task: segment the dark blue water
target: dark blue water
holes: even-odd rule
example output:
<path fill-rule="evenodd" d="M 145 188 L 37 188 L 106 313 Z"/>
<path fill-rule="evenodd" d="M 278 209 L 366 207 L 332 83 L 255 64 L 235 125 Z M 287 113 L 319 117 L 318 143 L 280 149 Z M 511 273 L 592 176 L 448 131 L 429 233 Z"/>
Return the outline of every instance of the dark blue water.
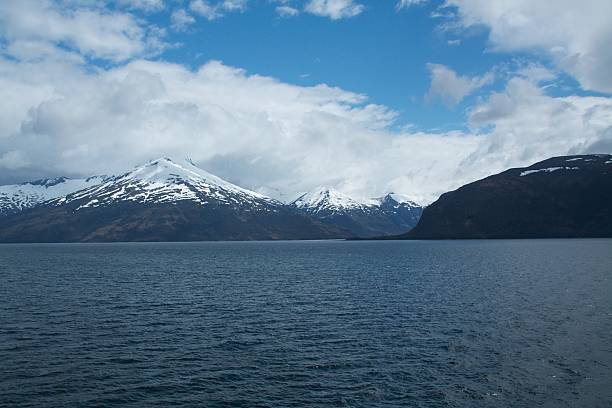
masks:
<path fill-rule="evenodd" d="M 172 244 L 0 245 L 0 406 L 251 407 L 612 407 L 612 240 L 541 240 L 537 241 L 203 243 Z"/>

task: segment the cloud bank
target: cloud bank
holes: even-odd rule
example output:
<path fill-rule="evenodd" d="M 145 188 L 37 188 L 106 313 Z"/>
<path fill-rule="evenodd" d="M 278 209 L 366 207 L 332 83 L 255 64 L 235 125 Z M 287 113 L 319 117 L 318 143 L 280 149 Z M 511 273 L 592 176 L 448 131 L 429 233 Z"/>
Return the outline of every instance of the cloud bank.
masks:
<path fill-rule="evenodd" d="M 553 2 L 522 0 L 491 1 L 487 0 L 447 0 L 446 5 L 456 7 L 459 21 L 463 26 L 484 25 L 490 29 L 489 38 L 492 49 L 499 52 L 530 52 L 543 55 L 578 80 L 584 89 L 603 92 L 612 93 L 612 49 L 609 45 L 612 40 L 612 25 L 609 20 L 612 13 L 612 2 L 605 0 L 586 0 L 578 2 L 571 0 L 560 0 Z"/>
<path fill-rule="evenodd" d="M 428 63 L 427 67 L 430 72 L 431 78 L 431 84 L 426 99 L 431 100 L 437 97 L 441 99 L 447 106 L 454 107 L 467 96 L 471 94 L 480 88 L 493 82 L 494 78 L 493 73 L 487 73 L 481 76 L 477 76 L 471 77 L 458 75 L 455 71 L 448 67 L 441 64 Z"/>
<path fill-rule="evenodd" d="M 555 155 L 612 151 L 612 99 L 604 96 L 551 96 L 540 82 L 554 79 L 554 74 L 536 63 L 507 74 L 505 86 L 485 94 L 466 110 L 466 129 L 446 132 L 423 132 L 397 126 L 398 112 L 369 102 L 367 96 L 328 85 L 297 86 L 211 60 L 193 69 L 178 64 L 147 59 L 164 47 L 163 32 L 122 9 L 79 8 L 59 9 L 53 1 L 0 2 L 0 90 L 0 182 L 15 182 L 46 176 L 83 176 L 124 171 L 134 165 L 160 156 L 189 157 L 206 169 L 237 184 L 282 198 L 326 184 L 356 196 L 376 196 L 393 190 L 427 203 L 448 190 L 509 167 L 524 165 Z M 432 83 L 429 93 L 453 105 L 491 81 L 489 75 L 464 76 L 443 65 L 430 65 Z M 468 25 L 485 19 L 473 10 L 488 10 L 487 2 L 466 2 L 462 17 Z M 247 2 L 229 1 L 189 3 L 218 5 L 217 13 L 240 12 Z M 605 85 L 605 73 L 580 80 Z M 190 26 L 187 14 L 173 18 L 176 25 Z M 134 2 L 129 8 L 151 4 L 149 13 L 157 10 L 156 2 Z M 92 66 L 90 59 L 100 59 L 111 63 Z M 335 2 L 320 2 L 321 11 Z M 327 8 L 331 17 L 339 8 Z M 493 34 L 491 43 L 502 46 Z"/>

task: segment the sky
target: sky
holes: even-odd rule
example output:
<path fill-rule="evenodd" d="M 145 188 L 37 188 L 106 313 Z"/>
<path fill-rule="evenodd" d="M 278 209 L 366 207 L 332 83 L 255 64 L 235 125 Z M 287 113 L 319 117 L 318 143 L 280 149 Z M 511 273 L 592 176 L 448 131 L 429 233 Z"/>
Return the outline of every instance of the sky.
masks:
<path fill-rule="evenodd" d="M 72 177 L 119 173 L 157 157 L 190 158 L 206 170 L 242 186 L 285 200 L 320 186 L 328 186 L 359 198 L 379 196 L 393 191 L 427 204 L 446 191 L 511 167 L 523 166 L 559 154 L 612 153 L 612 3 L 608 0 L 558 1 L 508 0 L 5 0 L 0 3 L 0 184 L 62 175 Z"/>

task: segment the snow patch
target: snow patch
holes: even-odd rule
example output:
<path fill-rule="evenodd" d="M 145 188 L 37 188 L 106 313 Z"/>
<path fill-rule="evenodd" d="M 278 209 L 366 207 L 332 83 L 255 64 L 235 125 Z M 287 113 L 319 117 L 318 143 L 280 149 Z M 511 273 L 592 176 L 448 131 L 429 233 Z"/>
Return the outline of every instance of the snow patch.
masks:
<path fill-rule="evenodd" d="M 581 168 L 577 167 L 550 167 L 552 168 L 548 168 L 532 170 L 524 171 L 520 173 L 520 177 L 521 177 L 541 172 L 548 172 L 548 173 L 560 170 L 578 170 Z"/>

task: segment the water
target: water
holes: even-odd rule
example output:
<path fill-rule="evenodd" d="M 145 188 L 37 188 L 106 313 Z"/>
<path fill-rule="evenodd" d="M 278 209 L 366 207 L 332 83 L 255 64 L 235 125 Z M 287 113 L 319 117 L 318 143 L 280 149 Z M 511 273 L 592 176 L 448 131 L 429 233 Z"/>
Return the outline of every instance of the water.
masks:
<path fill-rule="evenodd" d="M 138 407 L 196 406 L 211 407 L 539 407 L 612 407 L 612 240 L 540 240 L 536 241 L 208 243 L 145 244 L 1 245 L 0 255 L 0 406 L 115 406 Z"/>

